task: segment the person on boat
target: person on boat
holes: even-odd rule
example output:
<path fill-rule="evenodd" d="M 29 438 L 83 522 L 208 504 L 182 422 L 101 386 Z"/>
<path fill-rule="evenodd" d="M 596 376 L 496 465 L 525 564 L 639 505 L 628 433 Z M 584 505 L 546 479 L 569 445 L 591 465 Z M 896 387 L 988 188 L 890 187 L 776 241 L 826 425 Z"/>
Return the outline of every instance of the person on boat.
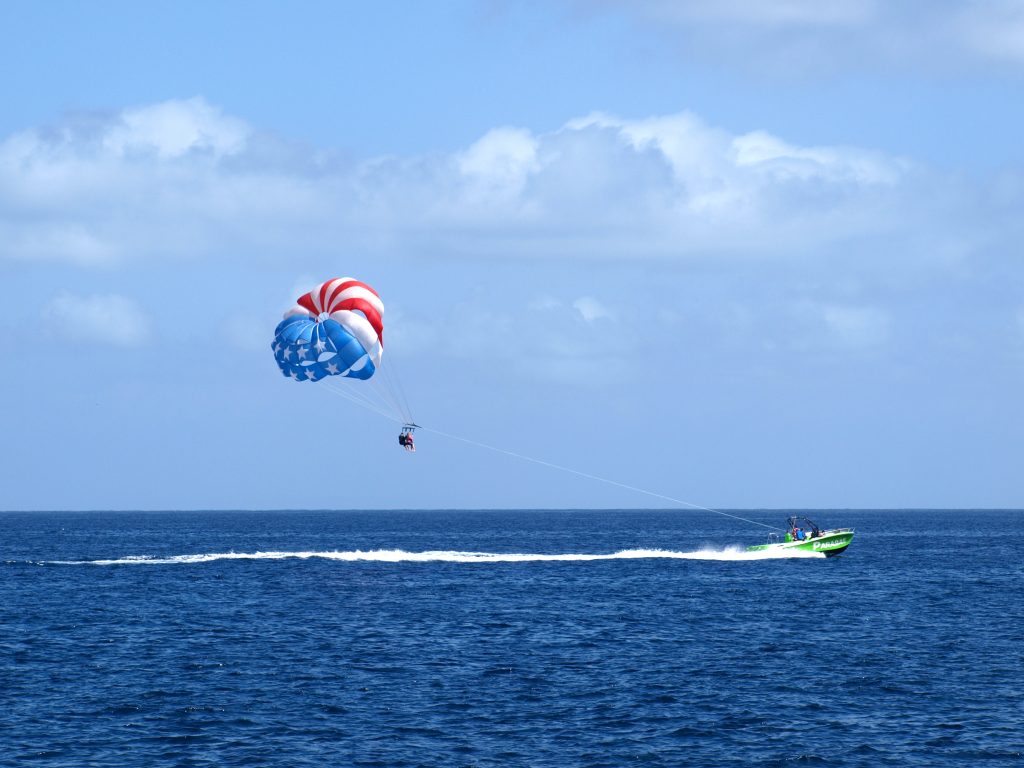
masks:
<path fill-rule="evenodd" d="M 796 536 L 797 540 L 805 540 L 806 535 L 802 528 L 797 527 L 796 530 Z"/>

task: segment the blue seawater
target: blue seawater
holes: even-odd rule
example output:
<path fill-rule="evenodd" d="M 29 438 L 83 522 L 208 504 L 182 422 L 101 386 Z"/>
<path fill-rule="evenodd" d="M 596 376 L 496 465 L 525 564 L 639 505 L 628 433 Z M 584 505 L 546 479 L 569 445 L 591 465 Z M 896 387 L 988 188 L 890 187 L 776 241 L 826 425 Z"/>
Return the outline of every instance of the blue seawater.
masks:
<path fill-rule="evenodd" d="M 1024 513 L 1017 511 L 824 511 L 808 514 L 827 527 L 855 526 L 858 534 L 847 553 L 836 558 L 745 560 L 724 547 L 761 542 L 757 527 L 711 514 L 679 511 L 326 512 L 0 513 L 0 766 L 738 766 L 742 765 L 911 766 L 1024 765 Z M 740 515 L 781 526 L 785 512 L 747 511 Z M 609 560 L 570 556 L 624 553 Z M 651 549 L 683 554 L 649 558 Z"/>

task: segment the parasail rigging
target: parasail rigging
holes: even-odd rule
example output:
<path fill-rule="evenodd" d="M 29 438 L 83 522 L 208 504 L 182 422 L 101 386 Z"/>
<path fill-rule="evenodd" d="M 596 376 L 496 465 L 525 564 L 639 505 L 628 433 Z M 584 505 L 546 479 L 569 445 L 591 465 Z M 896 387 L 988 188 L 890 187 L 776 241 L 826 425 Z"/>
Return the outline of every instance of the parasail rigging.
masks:
<path fill-rule="evenodd" d="M 378 293 L 369 285 L 350 277 L 327 280 L 301 296 L 277 326 L 272 347 L 276 361 L 283 375 L 298 381 L 320 382 L 332 392 L 356 404 L 402 425 L 400 444 L 410 452 L 415 450 L 412 434 L 416 426 L 392 361 L 382 366 L 384 305 Z"/>

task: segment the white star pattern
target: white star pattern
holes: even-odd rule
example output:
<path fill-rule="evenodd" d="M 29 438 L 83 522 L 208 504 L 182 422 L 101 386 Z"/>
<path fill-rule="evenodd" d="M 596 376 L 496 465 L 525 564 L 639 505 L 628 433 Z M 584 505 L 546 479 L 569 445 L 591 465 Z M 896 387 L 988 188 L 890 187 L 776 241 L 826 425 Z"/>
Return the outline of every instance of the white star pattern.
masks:
<path fill-rule="evenodd" d="M 379 359 L 382 346 L 380 338 L 383 306 L 374 290 L 350 278 L 337 278 L 322 284 L 299 299 L 297 306 L 286 315 L 281 334 L 273 339 L 272 345 L 279 367 L 284 374 L 296 381 L 318 381 L 329 376 L 364 376 L 366 357 L 357 360 L 356 367 L 348 366 L 345 357 L 339 354 L 339 343 L 326 333 L 325 324 L 330 308 L 348 299 L 357 298 L 369 303 L 374 311 L 344 310 L 344 316 L 350 321 L 348 326 L 339 320 L 339 325 L 363 347 L 365 355 L 375 361 Z M 314 305 L 323 312 L 316 316 L 310 307 Z M 366 354 L 365 349 L 374 350 Z"/>

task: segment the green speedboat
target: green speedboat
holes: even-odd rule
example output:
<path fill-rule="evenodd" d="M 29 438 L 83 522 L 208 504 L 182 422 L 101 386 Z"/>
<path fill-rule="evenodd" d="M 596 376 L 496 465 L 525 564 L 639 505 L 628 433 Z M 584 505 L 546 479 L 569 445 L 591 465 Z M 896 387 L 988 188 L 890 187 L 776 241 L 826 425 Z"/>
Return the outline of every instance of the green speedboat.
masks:
<path fill-rule="evenodd" d="M 841 554 L 850 544 L 854 535 L 854 528 L 822 529 L 807 517 L 790 516 L 784 538 L 775 533 L 770 534 L 768 543 L 746 547 L 746 551 L 785 550 L 791 549 L 824 553 L 827 557 Z M 806 529 L 802 524 L 807 524 Z"/>

